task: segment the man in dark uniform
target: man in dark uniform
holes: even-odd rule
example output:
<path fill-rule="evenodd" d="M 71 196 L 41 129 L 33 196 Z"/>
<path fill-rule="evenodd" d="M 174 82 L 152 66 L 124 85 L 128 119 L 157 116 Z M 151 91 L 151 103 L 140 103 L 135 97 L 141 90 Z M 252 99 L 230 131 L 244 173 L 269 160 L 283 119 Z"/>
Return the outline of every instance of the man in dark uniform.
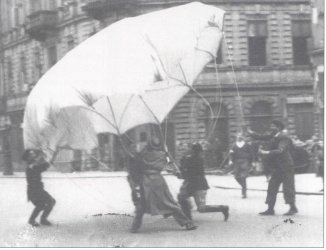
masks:
<path fill-rule="evenodd" d="M 229 207 L 224 205 L 206 205 L 206 199 L 207 191 L 209 188 L 207 181 L 205 177 L 204 168 L 204 163 L 203 159 L 201 155 L 203 150 L 199 143 L 194 143 L 191 147 L 191 152 L 187 155 L 181 159 L 181 165 L 180 169 L 181 173 L 176 175 L 180 178 L 185 180 L 184 181 L 180 189 L 178 196 L 178 200 L 185 215 L 190 219 L 192 219 L 191 212 L 191 207 L 189 201 L 189 197 L 194 197 L 197 206 L 197 210 L 201 213 L 214 212 L 223 212 L 225 222 L 229 216 Z"/>
<path fill-rule="evenodd" d="M 268 186 L 267 197 L 265 203 L 268 204 L 268 209 L 265 211 L 260 213 L 260 215 L 275 215 L 274 208 L 278 191 L 281 184 L 283 184 L 283 189 L 284 197 L 286 204 L 289 204 L 290 208 L 288 212 L 283 215 L 292 215 L 298 212 L 298 210 L 295 205 L 295 194 L 294 171 L 294 166 L 292 157 L 290 153 L 291 147 L 293 147 L 292 140 L 283 132 L 284 128 L 284 124 L 280 121 L 276 120 L 273 120 L 270 127 L 271 133 L 264 135 L 257 134 L 249 129 L 248 131 L 249 135 L 255 139 L 266 140 L 270 141 L 270 150 L 264 150 L 260 149 L 259 152 L 262 156 L 268 158 L 273 165 L 272 168 L 271 177 Z"/>
<path fill-rule="evenodd" d="M 52 225 L 47 219 L 55 204 L 55 200 L 49 193 L 44 190 L 44 186 L 41 180 L 41 173 L 45 171 L 49 168 L 50 164 L 45 161 L 43 157 L 43 153 L 38 150 L 26 150 L 23 155 L 23 159 L 27 164 L 26 172 L 27 186 L 27 194 L 28 200 L 32 202 L 35 207 L 29 219 L 28 223 L 33 226 L 37 227 L 39 225 L 35 220 L 41 211 L 44 213 L 41 215 L 40 224 L 49 226 Z"/>

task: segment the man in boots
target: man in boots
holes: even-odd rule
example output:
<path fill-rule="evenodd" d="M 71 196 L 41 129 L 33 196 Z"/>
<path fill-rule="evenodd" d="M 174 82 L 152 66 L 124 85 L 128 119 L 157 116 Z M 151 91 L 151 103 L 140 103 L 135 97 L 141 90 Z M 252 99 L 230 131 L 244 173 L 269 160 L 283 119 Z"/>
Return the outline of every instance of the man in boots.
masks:
<path fill-rule="evenodd" d="M 180 189 L 178 196 L 178 201 L 185 215 L 190 219 L 192 219 L 191 211 L 191 207 L 189 199 L 190 197 L 194 197 L 198 212 L 202 213 L 217 212 L 221 212 L 224 216 L 224 221 L 227 221 L 229 216 L 229 207 L 224 205 L 206 205 L 206 199 L 207 191 L 209 188 L 207 181 L 205 177 L 204 168 L 204 162 L 202 156 L 203 151 L 202 147 L 199 143 L 195 143 L 191 145 L 190 153 L 181 159 L 181 165 L 180 169 L 181 173 L 176 174 L 179 178 L 184 179 L 184 181 Z"/>
<path fill-rule="evenodd" d="M 28 200 L 32 202 L 35 207 L 29 219 L 28 223 L 34 227 L 40 226 L 35 220 L 42 210 L 43 214 L 41 215 L 40 224 L 48 226 L 52 225 L 47 219 L 55 204 L 55 200 L 49 193 L 44 190 L 44 186 L 41 179 L 41 173 L 45 171 L 49 168 L 50 164 L 45 161 L 43 157 L 43 153 L 38 150 L 27 150 L 24 152 L 23 159 L 27 165 L 26 171 L 27 187 L 27 194 Z"/>
<path fill-rule="evenodd" d="M 284 198 L 287 205 L 288 203 L 290 207 L 288 212 L 283 215 L 293 215 L 298 212 L 298 210 L 295 205 L 295 193 L 294 170 L 294 166 L 292 157 L 290 153 L 291 147 L 293 147 L 292 141 L 283 131 L 285 127 L 281 121 L 277 120 L 273 120 L 270 128 L 271 132 L 270 134 L 262 135 L 256 133 L 250 130 L 248 130 L 249 135 L 255 139 L 266 140 L 270 142 L 270 150 L 265 150 L 259 149 L 259 153 L 264 157 L 268 158 L 273 165 L 271 171 L 271 177 L 268 186 L 267 197 L 265 202 L 268 206 L 268 209 L 265 211 L 258 214 L 263 215 L 275 215 L 274 207 L 276 202 L 276 199 L 280 185 L 283 184 L 283 188 Z"/>

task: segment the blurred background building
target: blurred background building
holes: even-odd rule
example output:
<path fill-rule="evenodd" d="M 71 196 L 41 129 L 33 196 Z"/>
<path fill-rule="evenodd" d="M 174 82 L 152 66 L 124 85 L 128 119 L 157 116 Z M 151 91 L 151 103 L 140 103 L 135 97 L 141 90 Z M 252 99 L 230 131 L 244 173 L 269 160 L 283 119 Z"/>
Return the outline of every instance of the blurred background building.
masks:
<path fill-rule="evenodd" d="M 173 156 L 178 160 L 188 143 L 195 140 L 206 144 L 209 155 L 208 167 L 212 168 L 221 167 L 236 133 L 243 124 L 258 132 L 264 132 L 268 129 L 270 121 L 275 118 L 286 120 L 288 132 L 304 141 L 315 135 L 323 136 L 324 47 L 324 0 L 207 0 L 202 2 L 216 6 L 226 10 L 224 29 L 224 38 L 216 61 L 208 65 L 194 86 L 209 102 L 215 114 L 196 93 L 190 92 L 175 108 L 163 124 L 167 144 Z M 0 168 L 18 171 L 23 169 L 20 158 L 23 151 L 22 125 L 24 108 L 28 94 L 41 76 L 71 49 L 106 26 L 123 18 L 135 16 L 157 10 L 191 2 L 182 0 L 0 0 L 0 7 L 0 129 Z M 126 161 L 118 139 L 114 135 L 103 134 L 99 135 L 100 148 L 89 155 L 77 150 L 63 152 L 58 156 L 56 165 L 68 171 L 72 169 L 79 170 L 103 169 L 119 170 L 125 167 Z M 146 125 L 130 131 L 130 135 L 140 141 L 145 141 L 158 130 L 157 126 Z M 102 164 L 93 159 L 100 159 Z"/>

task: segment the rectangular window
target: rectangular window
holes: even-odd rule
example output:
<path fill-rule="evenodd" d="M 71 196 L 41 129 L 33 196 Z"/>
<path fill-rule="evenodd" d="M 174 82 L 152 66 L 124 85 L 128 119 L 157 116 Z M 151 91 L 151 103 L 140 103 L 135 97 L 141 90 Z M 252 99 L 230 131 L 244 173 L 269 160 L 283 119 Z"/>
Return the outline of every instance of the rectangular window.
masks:
<path fill-rule="evenodd" d="M 27 84 L 26 81 L 26 58 L 24 54 L 25 53 L 23 53 L 20 58 L 20 83 L 23 90 L 25 90 L 24 87 L 25 89 L 25 84 Z"/>
<path fill-rule="evenodd" d="M 313 136 L 314 132 L 314 119 L 313 104 L 311 103 L 302 103 L 298 104 L 295 104 L 295 111 L 294 115 L 295 123 L 295 127 L 296 135 L 297 135 L 299 139 L 304 141 L 309 139 Z"/>
<path fill-rule="evenodd" d="M 252 66 L 262 66 L 266 65 L 266 43 L 268 34 L 267 25 L 267 21 L 265 20 L 249 20 L 247 24 L 248 47 L 248 55 L 249 65 Z"/>
<path fill-rule="evenodd" d="M 49 67 L 52 67 L 57 61 L 57 51 L 56 46 L 51 46 L 53 47 L 48 48 L 48 59 Z"/>
<path fill-rule="evenodd" d="M 15 7 L 14 10 L 14 25 L 15 27 L 19 26 L 20 18 L 20 9 L 17 7 Z"/>
<path fill-rule="evenodd" d="M 37 82 L 41 76 L 42 74 L 42 67 L 41 58 L 41 54 L 39 50 L 35 50 L 34 55 L 34 82 Z"/>
<path fill-rule="evenodd" d="M 5 94 L 12 94 L 14 93 L 14 89 L 13 74 L 13 70 L 12 63 L 11 59 L 8 59 L 7 64 L 6 63 L 7 67 L 6 74 L 7 72 L 7 77 L 5 85 L 6 89 L 5 90 Z"/>
<path fill-rule="evenodd" d="M 293 64 L 296 65 L 308 65 L 310 61 L 309 54 L 308 43 L 308 39 L 311 35 L 311 24 L 309 20 L 293 20 L 292 23 L 292 36 L 293 58 Z"/>
<path fill-rule="evenodd" d="M 266 65 L 266 38 L 264 37 L 249 37 L 248 40 L 248 45 L 249 61 L 249 65 L 252 66 L 262 66 Z"/>
<path fill-rule="evenodd" d="M 30 1 L 30 13 L 36 12 L 37 11 L 41 9 L 41 4 L 40 0 L 34 0 Z"/>

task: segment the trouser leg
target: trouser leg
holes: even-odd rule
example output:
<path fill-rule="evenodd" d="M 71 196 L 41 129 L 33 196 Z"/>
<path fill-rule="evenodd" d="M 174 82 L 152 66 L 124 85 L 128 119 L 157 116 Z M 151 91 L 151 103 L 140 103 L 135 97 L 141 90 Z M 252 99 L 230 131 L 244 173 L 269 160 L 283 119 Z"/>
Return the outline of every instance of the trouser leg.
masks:
<path fill-rule="evenodd" d="M 47 218 L 51 212 L 56 202 L 54 198 L 53 200 L 52 196 L 51 198 L 44 206 L 44 211 L 41 217 L 41 223 L 43 220 L 43 222 L 47 220 Z"/>
<path fill-rule="evenodd" d="M 177 198 L 180 205 L 183 213 L 191 220 L 192 219 L 191 210 L 191 205 L 189 199 L 191 195 L 186 192 L 186 190 L 182 188 L 181 188 Z"/>
<path fill-rule="evenodd" d="M 172 215 L 173 215 L 174 218 L 180 226 L 186 226 L 184 225 L 192 224 L 191 218 L 190 220 L 182 211 L 181 208 L 175 208 Z"/>
<path fill-rule="evenodd" d="M 206 201 L 207 191 L 205 190 L 199 190 L 201 191 L 197 191 L 194 195 L 195 203 L 196 203 L 198 212 L 202 213 L 213 212 L 222 212 L 224 206 L 218 205 L 206 205 Z"/>
<path fill-rule="evenodd" d="M 238 176 L 234 178 L 236 179 L 236 181 L 240 184 L 242 191 L 242 195 L 245 196 L 246 196 L 247 185 L 246 184 L 246 178 Z"/>
<path fill-rule="evenodd" d="M 274 209 L 278 192 L 280 185 L 282 182 L 282 178 L 279 173 L 273 173 L 269 182 L 268 187 L 266 201 L 265 203 L 268 204 L 269 208 L 270 209 Z"/>
<path fill-rule="evenodd" d="M 198 212 L 202 213 L 219 212 L 223 213 L 224 217 L 224 220 L 227 221 L 229 216 L 229 207 L 224 205 L 206 205 L 206 199 L 207 191 L 205 190 L 199 190 L 201 191 L 197 191 L 194 195 L 195 202 L 197 206 Z"/>
<path fill-rule="evenodd" d="M 140 187 L 139 187 L 135 189 L 132 189 L 132 198 L 135 208 L 134 214 L 134 218 L 131 229 L 131 232 L 136 233 L 141 226 L 144 213 L 143 204 L 144 204 L 143 197 L 143 193 Z"/>
<path fill-rule="evenodd" d="M 286 173 L 285 175 L 284 173 L 283 184 L 283 193 L 286 204 L 294 204 L 295 202 L 295 188 L 294 177 L 294 173 Z"/>
<path fill-rule="evenodd" d="M 245 178 L 243 178 L 243 182 L 242 193 L 243 197 L 246 197 L 247 195 L 247 179 Z"/>
<path fill-rule="evenodd" d="M 43 209 L 43 207 L 39 206 L 35 206 L 34 210 L 33 210 L 31 215 L 29 219 L 29 223 L 31 224 L 35 223 L 35 220 L 36 218 Z"/>

